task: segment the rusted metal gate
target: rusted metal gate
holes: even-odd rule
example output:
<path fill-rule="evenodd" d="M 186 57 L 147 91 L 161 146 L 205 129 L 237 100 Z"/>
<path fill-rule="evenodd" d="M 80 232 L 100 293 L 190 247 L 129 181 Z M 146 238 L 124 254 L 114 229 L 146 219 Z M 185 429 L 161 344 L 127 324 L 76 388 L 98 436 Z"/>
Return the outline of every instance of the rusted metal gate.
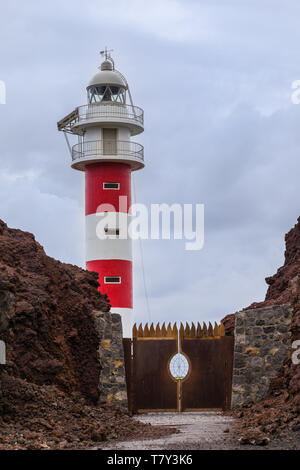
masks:
<path fill-rule="evenodd" d="M 140 413 L 150 411 L 185 411 L 230 409 L 231 401 L 233 350 L 233 337 L 225 336 L 223 324 L 212 326 L 209 322 L 209 326 L 191 323 L 193 325 L 180 326 L 179 331 L 176 324 L 167 326 L 141 325 L 133 328 L 133 340 L 124 339 L 124 347 L 129 406 L 130 413 Z"/>

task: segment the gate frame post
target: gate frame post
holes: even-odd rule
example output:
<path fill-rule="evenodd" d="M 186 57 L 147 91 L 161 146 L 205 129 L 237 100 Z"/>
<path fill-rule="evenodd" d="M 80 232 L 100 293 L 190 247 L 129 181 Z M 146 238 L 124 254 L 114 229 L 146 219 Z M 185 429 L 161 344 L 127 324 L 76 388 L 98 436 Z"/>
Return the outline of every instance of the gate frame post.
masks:
<path fill-rule="evenodd" d="M 134 387 L 133 374 L 133 340 L 130 338 L 123 338 L 124 361 L 127 390 L 128 412 L 131 417 L 134 412 L 133 407 L 134 409 L 133 391 Z"/>

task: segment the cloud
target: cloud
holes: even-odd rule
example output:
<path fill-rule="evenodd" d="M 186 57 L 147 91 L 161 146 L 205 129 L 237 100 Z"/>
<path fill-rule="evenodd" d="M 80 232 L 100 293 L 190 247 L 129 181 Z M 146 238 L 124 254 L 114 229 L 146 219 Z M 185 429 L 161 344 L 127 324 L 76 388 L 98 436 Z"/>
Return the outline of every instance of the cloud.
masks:
<path fill-rule="evenodd" d="M 184 241 L 143 241 L 145 270 L 152 316 L 155 320 L 213 320 L 263 297 L 266 289 L 264 277 L 273 273 L 283 261 L 284 236 L 299 216 L 298 187 L 300 140 L 298 127 L 300 107 L 290 103 L 291 83 L 300 77 L 298 50 L 300 31 L 298 27 L 299 5 L 295 0 L 286 4 L 276 1 L 200 1 L 159 0 L 148 2 L 139 0 L 91 1 L 87 3 L 77 0 L 44 2 L 12 0 L 1 7 L 0 79 L 6 83 L 7 105 L 0 105 L 1 138 L 0 143 L 0 217 L 13 226 L 33 232 L 49 254 L 64 261 L 82 265 L 84 254 L 83 202 L 84 192 L 84 174 L 70 169 L 70 157 L 62 135 L 57 132 L 55 122 L 86 100 L 85 88 L 100 62 L 99 51 L 106 45 L 113 48 L 117 67 L 128 79 L 135 104 L 145 109 L 145 133 L 133 139 L 145 145 L 146 169 L 135 174 L 138 203 L 204 203 L 206 210 L 204 249 L 196 253 L 184 252 Z M 135 309 L 137 321 L 148 320 L 138 243 L 135 243 Z"/>
<path fill-rule="evenodd" d="M 84 224 L 83 209 L 75 200 L 68 198 L 61 198 L 54 194 L 44 193 L 37 188 L 36 183 L 39 175 L 32 170 L 31 171 L 17 174 L 9 173 L 2 170 L 1 175 L 0 198 L 0 211 L 1 217 L 11 228 L 19 228 L 25 231 L 33 232 L 38 242 L 44 246 L 48 255 L 72 264 L 84 266 Z"/>

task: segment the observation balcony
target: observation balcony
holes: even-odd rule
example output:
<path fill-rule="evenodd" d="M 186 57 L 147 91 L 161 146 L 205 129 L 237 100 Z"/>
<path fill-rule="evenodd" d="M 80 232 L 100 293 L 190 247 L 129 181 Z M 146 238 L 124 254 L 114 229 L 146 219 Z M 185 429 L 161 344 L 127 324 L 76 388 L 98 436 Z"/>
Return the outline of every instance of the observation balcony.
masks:
<path fill-rule="evenodd" d="M 58 123 L 59 130 L 66 130 L 75 134 L 82 135 L 85 128 L 93 126 L 110 127 L 118 127 L 123 126 L 129 128 L 132 136 L 142 133 L 144 130 L 144 113 L 142 109 L 138 107 L 114 102 L 101 102 L 80 106 L 74 110 L 71 114 Z"/>
<path fill-rule="evenodd" d="M 128 141 L 120 141 L 116 140 L 112 141 L 106 140 L 100 140 L 98 141 L 88 141 L 76 144 L 72 148 L 72 168 L 84 171 L 85 166 L 92 163 L 107 162 L 115 162 L 126 163 L 130 165 L 133 171 L 144 167 L 144 147 L 139 143 Z"/>

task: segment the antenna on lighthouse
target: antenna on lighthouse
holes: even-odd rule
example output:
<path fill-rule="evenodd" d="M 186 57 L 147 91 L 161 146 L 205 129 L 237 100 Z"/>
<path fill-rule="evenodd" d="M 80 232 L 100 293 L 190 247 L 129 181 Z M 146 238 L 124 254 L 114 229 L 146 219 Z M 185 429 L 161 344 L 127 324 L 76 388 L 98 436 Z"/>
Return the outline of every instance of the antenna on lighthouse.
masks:
<path fill-rule="evenodd" d="M 100 51 L 100 55 L 101 55 L 106 58 L 105 59 L 106 61 L 110 61 L 112 64 L 114 69 L 114 61 L 111 56 L 111 52 L 115 51 L 113 49 L 109 49 L 108 50 L 107 45 L 104 50 Z"/>
<path fill-rule="evenodd" d="M 113 49 L 109 49 L 108 50 L 107 45 L 104 50 L 100 51 L 100 56 L 101 54 L 104 58 L 105 56 L 105 61 L 109 61 L 111 62 L 113 66 L 113 70 L 120 76 L 125 83 L 127 88 L 130 101 L 131 105 L 133 109 L 134 114 L 135 114 L 134 105 L 130 89 L 127 81 L 123 74 L 117 70 L 115 70 L 115 66 L 114 61 L 111 56 L 111 52 L 115 51 Z"/>
<path fill-rule="evenodd" d="M 106 61 L 107 59 L 111 58 L 110 53 L 114 51 L 115 50 L 111 49 L 109 50 L 107 47 L 107 45 L 104 50 L 100 51 L 100 55 L 105 56 Z"/>

